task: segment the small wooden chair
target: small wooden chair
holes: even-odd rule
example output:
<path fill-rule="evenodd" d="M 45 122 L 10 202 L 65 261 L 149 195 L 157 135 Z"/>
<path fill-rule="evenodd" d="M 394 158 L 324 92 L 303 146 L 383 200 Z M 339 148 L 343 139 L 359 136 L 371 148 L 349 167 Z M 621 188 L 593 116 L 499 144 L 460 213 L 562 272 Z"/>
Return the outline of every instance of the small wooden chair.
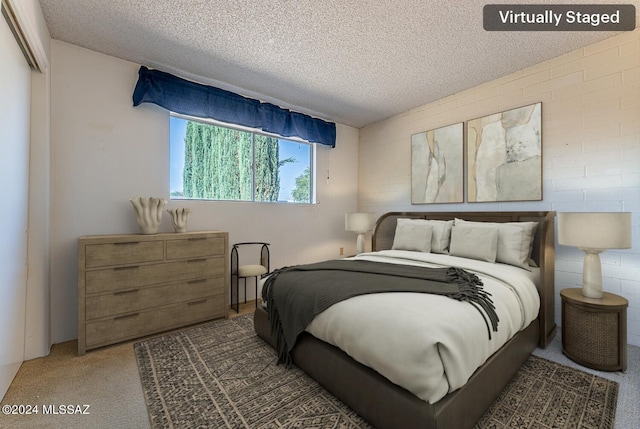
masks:
<path fill-rule="evenodd" d="M 239 279 L 244 279 L 244 302 L 247 303 L 247 278 L 255 277 L 256 309 L 258 301 L 258 280 L 270 273 L 269 261 L 270 260 L 269 249 L 269 243 L 261 242 L 244 242 L 233 244 L 231 252 L 231 308 L 239 313 Z M 260 258 L 258 264 L 246 264 L 240 265 L 239 259 L 239 248 L 243 246 L 260 246 Z"/>

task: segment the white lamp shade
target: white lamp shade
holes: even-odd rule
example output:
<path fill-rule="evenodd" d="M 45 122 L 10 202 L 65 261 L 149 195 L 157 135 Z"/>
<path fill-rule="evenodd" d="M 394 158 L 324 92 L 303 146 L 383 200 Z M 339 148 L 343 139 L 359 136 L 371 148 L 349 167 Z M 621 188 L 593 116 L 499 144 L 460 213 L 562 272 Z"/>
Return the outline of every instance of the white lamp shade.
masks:
<path fill-rule="evenodd" d="M 370 213 L 345 213 L 345 230 L 360 233 L 364 233 L 371 230 L 374 224 L 374 215 Z"/>
<path fill-rule="evenodd" d="M 585 249 L 620 249 L 631 248 L 632 243 L 631 232 L 631 212 L 567 212 L 558 214 L 558 244 L 577 247 Z"/>

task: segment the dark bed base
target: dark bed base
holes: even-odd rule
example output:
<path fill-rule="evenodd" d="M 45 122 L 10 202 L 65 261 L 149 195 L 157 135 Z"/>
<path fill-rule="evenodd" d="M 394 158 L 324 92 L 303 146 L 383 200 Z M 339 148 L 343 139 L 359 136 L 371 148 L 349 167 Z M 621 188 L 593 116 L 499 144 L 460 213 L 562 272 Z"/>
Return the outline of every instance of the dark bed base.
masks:
<path fill-rule="evenodd" d="M 375 371 L 357 362 L 339 349 L 320 340 L 305 332 L 298 339 L 292 353 L 293 363 L 378 429 L 415 428 L 444 429 L 461 429 L 473 427 L 536 347 L 538 342 L 538 324 L 535 320 L 530 326 L 513 338 L 475 372 L 465 386 L 449 394 L 434 405 L 421 400 L 406 390 L 392 383 Z M 255 329 L 259 336 L 273 346 L 274 342 L 270 334 L 270 324 L 265 310 L 258 308 L 254 314 Z"/>
<path fill-rule="evenodd" d="M 376 251 L 390 249 L 393 242 L 397 218 L 402 217 L 441 220 L 460 218 L 471 221 L 499 222 L 534 221 L 539 223 L 533 246 L 532 257 L 540 268 L 541 281 L 538 287 L 541 304 L 538 318 L 509 341 L 480 367 L 463 387 L 449 394 L 435 404 L 428 404 L 404 389 L 392 383 L 373 370 L 355 361 L 345 353 L 305 332 L 300 335 L 292 352 L 293 363 L 378 429 L 414 428 L 431 429 L 470 429 L 475 425 L 536 347 L 546 347 L 555 334 L 554 309 L 554 224 L 555 212 L 393 212 L 382 215 L 377 221 L 372 238 L 372 249 Z M 273 346 L 267 313 L 259 307 L 254 314 L 255 329 L 258 335 Z"/>

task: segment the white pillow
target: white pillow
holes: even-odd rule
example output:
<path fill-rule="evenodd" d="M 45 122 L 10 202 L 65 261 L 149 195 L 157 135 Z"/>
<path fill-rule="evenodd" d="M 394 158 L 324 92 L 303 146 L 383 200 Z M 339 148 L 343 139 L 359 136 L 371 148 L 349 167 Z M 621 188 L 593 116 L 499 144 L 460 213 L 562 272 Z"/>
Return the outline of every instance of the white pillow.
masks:
<path fill-rule="evenodd" d="M 429 253 L 431 249 L 431 238 L 433 229 L 431 225 L 420 225 L 398 222 L 396 227 L 394 239 L 392 247 L 393 250 L 404 250 L 424 252 Z"/>
<path fill-rule="evenodd" d="M 493 263 L 496 261 L 498 237 L 498 229 L 489 227 L 478 227 L 460 224 L 455 223 L 451 231 L 450 255 L 485 261 Z"/>
<path fill-rule="evenodd" d="M 430 252 L 447 254 L 448 252 L 451 230 L 454 222 L 453 220 L 447 221 L 434 220 L 414 219 L 399 218 L 397 221 L 397 225 L 428 225 L 432 226 L 431 247 Z"/>
<path fill-rule="evenodd" d="M 528 269 L 533 245 L 534 234 L 538 224 L 537 222 L 508 222 L 504 223 L 484 222 L 474 222 L 456 218 L 455 225 L 465 225 L 474 226 L 480 228 L 497 228 L 498 232 L 498 239 L 496 261 Z"/>
<path fill-rule="evenodd" d="M 448 221 L 434 220 L 426 220 L 427 223 L 433 226 L 433 230 L 431 246 L 431 251 L 434 253 L 448 253 L 450 241 L 451 232 L 454 222 L 453 220 Z"/>

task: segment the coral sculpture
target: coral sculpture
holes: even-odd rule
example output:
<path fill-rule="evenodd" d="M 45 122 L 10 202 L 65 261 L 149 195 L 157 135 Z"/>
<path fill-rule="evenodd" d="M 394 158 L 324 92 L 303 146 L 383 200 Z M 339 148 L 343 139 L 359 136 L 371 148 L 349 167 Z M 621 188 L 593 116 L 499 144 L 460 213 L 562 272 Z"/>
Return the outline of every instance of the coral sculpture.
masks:
<path fill-rule="evenodd" d="M 153 197 L 136 197 L 130 199 L 136 213 L 137 222 L 142 234 L 153 234 L 157 233 L 162 219 L 162 211 L 167 202 L 165 199 Z"/>
<path fill-rule="evenodd" d="M 172 224 L 176 233 L 182 233 L 186 232 L 188 216 L 190 213 L 190 208 L 178 208 L 176 209 L 168 209 L 167 211 L 171 216 Z"/>

